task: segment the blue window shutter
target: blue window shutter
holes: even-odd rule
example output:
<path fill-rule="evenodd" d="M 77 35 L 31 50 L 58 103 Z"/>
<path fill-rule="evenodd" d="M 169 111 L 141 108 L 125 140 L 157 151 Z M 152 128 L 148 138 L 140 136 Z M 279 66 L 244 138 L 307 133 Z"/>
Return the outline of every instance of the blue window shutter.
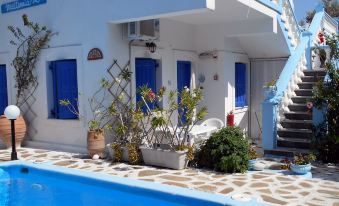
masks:
<path fill-rule="evenodd" d="M 178 61 L 177 64 L 177 91 L 180 92 L 184 89 L 184 87 L 190 88 L 191 78 L 191 62 L 187 61 Z M 185 117 L 186 110 L 182 111 L 177 111 L 182 115 L 181 122 L 182 123 L 186 123 L 186 115 Z M 179 103 L 181 100 L 179 95 L 178 100 Z"/>
<path fill-rule="evenodd" d="M 178 61 L 177 64 L 177 89 L 180 93 L 185 86 L 189 88 L 190 88 L 191 74 L 191 62 L 185 61 Z"/>
<path fill-rule="evenodd" d="M 60 119 L 78 119 L 77 115 L 71 112 L 67 107 L 60 105 L 60 100 L 69 100 L 76 110 L 78 110 L 77 106 L 78 98 L 77 74 L 76 60 L 61 60 L 52 62 L 53 86 L 54 102 L 54 112 L 55 118 Z"/>
<path fill-rule="evenodd" d="M 7 85 L 6 67 L 5 65 L 0 65 L 0 115 L 3 115 L 4 113 L 5 108 L 8 106 L 8 102 Z"/>
<path fill-rule="evenodd" d="M 141 101 L 142 101 L 141 95 L 139 91 L 140 87 L 145 86 L 145 85 L 150 88 L 151 88 L 153 92 L 156 92 L 156 61 L 152 59 L 142 58 L 137 58 L 136 61 L 135 67 L 136 73 L 135 71 L 136 77 L 136 90 L 137 94 L 136 97 L 136 101 L 137 103 Z M 155 107 L 155 103 L 147 103 L 151 110 Z M 141 109 L 145 112 L 147 111 L 147 110 L 146 106 Z"/>
<path fill-rule="evenodd" d="M 235 106 L 238 107 L 242 107 L 247 106 L 246 87 L 246 65 L 241 63 L 236 63 L 235 72 Z"/>

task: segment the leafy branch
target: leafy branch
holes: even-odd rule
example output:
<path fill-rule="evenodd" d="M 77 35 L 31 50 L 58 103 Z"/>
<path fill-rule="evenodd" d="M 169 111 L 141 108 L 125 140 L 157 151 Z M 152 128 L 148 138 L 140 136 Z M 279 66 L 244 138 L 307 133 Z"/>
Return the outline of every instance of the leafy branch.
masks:
<path fill-rule="evenodd" d="M 14 38 L 15 39 L 10 41 L 11 44 L 17 47 L 16 56 L 12 62 L 12 66 L 14 67 L 16 72 L 15 77 L 16 82 L 15 87 L 17 90 L 16 99 L 16 103 L 19 107 L 23 105 L 34 92 L 38 84 L 36 75 L 35 70 L 36 64 L 43 48 L 46 47 L 51 38 L 55 34 L 45 26 L 41 26 L 37 23 L 31 22 L 25 13 L 22 17 L 24 27 L 30 32 L 27 35 L 23 33 L 21 28 L 12 26 L 8 26 L 8 30 L 13 34 Z"/>

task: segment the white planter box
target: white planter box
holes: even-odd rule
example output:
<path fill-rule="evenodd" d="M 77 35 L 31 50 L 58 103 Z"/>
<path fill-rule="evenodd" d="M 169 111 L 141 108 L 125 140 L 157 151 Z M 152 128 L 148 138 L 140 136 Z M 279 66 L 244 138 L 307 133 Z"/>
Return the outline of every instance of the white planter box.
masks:
<path fill-rule="evenodd" d="M 143 159 L 146 165 L 150 165 L 163 167 L 180 170 L 186 168 L 188 163 L 187 156 L 187 151 L 174 151 L 159 149 L 153 149 L 144 147 L 140 147 L 141 152 L 143 157 Z"/>
<path fill-rule="evenodd" d="M 114 152 L 115 153 L 111 146 L 111 144 L 107 144 L 106 147 L 107 159 L 114 161 L 115 157 L 115 156 Z M 122 147 L 122 161 L 128 162 L 129 160 L 128 149 L 126 147 Z"/>

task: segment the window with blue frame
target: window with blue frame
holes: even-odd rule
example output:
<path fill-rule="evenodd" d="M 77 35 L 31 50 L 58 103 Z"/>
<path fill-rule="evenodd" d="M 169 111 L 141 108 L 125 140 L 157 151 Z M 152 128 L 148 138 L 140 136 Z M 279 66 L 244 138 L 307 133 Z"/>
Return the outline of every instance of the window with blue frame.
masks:
<path fill-rule="evenodd" d="M 6 69 L 6 65 L 0 65 L 0 115 L 3 115 L 4 113 L 5 108 L 8 106 L 8 102 L 7 85 L 7 80 Z"/>
<path fill-rule="evenodd" d="M 235 68 L 235 107 L 243 107 L 247 106 L 247 88 L 246 79 L 247 81 L 246 74 L 246 64 L 240 63 L 236 63 Z"/>
<path fill-rule="evenodd" d="M 78 116 L 71 111 L 70 111 L 68 107 L 60 104 L 60 100 L 68 100 L 77 112 L 78 110 L 78 94 L 77 71 L 77 65 L 75 59 L 68 60 L 61 60 L 50 62 L 50 66 L 52 82 L 53 94 L 49 96 L 53 98 L 52 102 L 51 113 L 51 118 L 60 119 L 78 119 Z"/>

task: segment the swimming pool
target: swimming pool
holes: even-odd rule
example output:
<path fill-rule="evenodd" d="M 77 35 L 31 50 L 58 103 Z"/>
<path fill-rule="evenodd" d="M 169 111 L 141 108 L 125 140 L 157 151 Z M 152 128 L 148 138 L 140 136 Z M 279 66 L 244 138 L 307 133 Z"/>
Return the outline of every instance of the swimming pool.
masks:
<path fill-rule="evenodd" d="M 169 186 L 124 178 L 115 177 L 98 173 L 83 172 L 78 170 L 40 164 L 27 163 L 16 161 L 14 162 L 4 163 L 0 164 L 0 206 L 43 206 L 47 205 L 56 206 L 65 206 L 69 205 L 76 206 L 143 206 L 148 206 L 152 205 L 157 206 L 210 206 L 233 205 L 259 205 L 253 201 L 244 203 L 235 201 L 228 197 L 195 191 L 187 189 Z"/>

